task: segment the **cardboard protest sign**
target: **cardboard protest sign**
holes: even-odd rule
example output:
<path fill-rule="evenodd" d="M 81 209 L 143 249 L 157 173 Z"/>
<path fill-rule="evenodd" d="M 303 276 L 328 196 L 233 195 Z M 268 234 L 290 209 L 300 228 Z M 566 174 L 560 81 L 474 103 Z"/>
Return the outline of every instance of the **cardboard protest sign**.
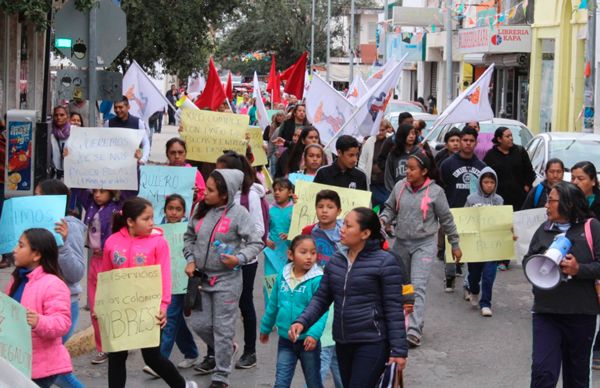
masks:
<path fill-rule="evenodd" d="M 159 312 L 162 295 L 162 288 L 161 267 L 158 265 L 116 269 L 98 274 L 98 282 L 94 310 L 99 322 L 103 352 L 116 352 L 125 350 L 145 348 L 158 346 L 160 342 L 160 331 L 156 317 Z"/>
<path fill-rule="evenodd" d="M 73 188 L 124 190 L 138 190 L 137 166 L 138 162 L 134 155 L 139 146 L 144 133 L 140 130 L 121 128 L 109 128 L 99 127 L 97 128 L 78 128 L 72 131 L 67 143 L 68 153 L 64 160 L 64 179 L 67 186 Z"/>
<path fill-rule="evenodd" d="M 304 227 L 318 222 L 316 214 L 315 199 L 318 192 L 325 189 L 336 191 L 340 197 L 342 206 L 342 211 L 340 217 L 342 218 L 353 209 L 357 207 L 370 207 L 371 196 L 371 192 L 325 185 L 316 183 L 301 181 L 297 181 L 295 188 L 295 192 L 298 196 L 298 200 L 294 207 L 291 224 L 288 236 L 290 240 L 299 235 Z"/>
<path fill-rule="evenodd" d="M 27 377 L 31 378 L 32 358 L 32 343 L 31 328 L 27 322 L 26 315 L 26 309 L 19 303 L 7 295 L 0 292 L 0 357 L 6 360 Z"/>
<path fill-rule="evenodd" d="M 166 223 L 164 210 L 165 200 L 168 195 L 176 193 L 180 195 L 184 198 L 186 207 L 186 216 L 189 216 L 193 202 L 195 180 L 197 169 L 193 167 L 161 166 L 142 166 L 140 169 L 140 177 L 139 196 L 148 200 L 152 203 L 154 210 L 154 220 L 155 224 L 162 224 Z"/>
<path fill-rule="evenodd" d="M 268 164 L 268 160 L 263 144 L 262 131 L 260 127 L 254 126 L 249 126 L 248 131 L 250 136 L 250 140 L 249 140 L 252 152 L 254 156 L 253 166 L 264 166 Z"/>
<path fill-rule="evenodd" d="M 17 244 L 22 232 L 30 228 L 44 228 L 50 231 L 54 236 L 58 245 L 62 246 L 64 242 L 61 236 L 54 231 L 55 223 L 59 222 L 65 216 L 66 206 L 66 195 L 46 195 L 44 196 L 36 196 L 16 197 L 5 201 L 3 207 L 2 215 L 0 219 L 0 253 L 6 253 L 11 252 Z"/>
<path fill-rule="evenodd" d="M 463 253 L 461 262 L 483 262 L 510 259 L 514 257 L 514 248 L 512 228 L 513 218 L 512 206 L 487 206 L 450 209 L 453 215 L 460 237 L 460 247 Z M 446 243 L 446 262 L 453 262 L 450 244 Z"/>
<path fill-rule="evenodd" d="M 298 173 L 289 173 L 288 178 L 292 184 L 296 185 L 297 181 L 302 180 L 300 181 L 313 182 L 314 180 L 315 175 L 309 175 Z"/>
<path fill-rule="evenodd" d="M 534 234 L 541 224 L 547 220 L 546 208 L 541 208 L 531 209 L 514 212 L 513 217 L 514 229 L 514 233 L 517 237 L 515 244 L 515 258 L 517 262 L 521 263 L 529 248 L 529 245 Z"/>
<path fill-rule="evenodd" d="M 186 294 L 188 282 L 188 277 L 184 270 L 187 263 L 183 255 L 183 246 L 184 248 L 183 236 L 187 228 L 187 223 L 183 222 L 178 223 L 160 225 L 164 233 L 164 238 L 168 241 L 171 258 L 171 268 L 172 290 L 172 294 Z"/>
<path fill-rule="evenodd" d="M 187 144 L 187 159 L 192 160 L 214 163 L 224 150 L 233 150 L 245 156 L 247 144 L 245 140 L 245 135 L 248 128 L 249 117 L 245 115 L 198 110 L 185 110 L 182 114 L 182 122 L 184 129 L 182 136 Z"/>

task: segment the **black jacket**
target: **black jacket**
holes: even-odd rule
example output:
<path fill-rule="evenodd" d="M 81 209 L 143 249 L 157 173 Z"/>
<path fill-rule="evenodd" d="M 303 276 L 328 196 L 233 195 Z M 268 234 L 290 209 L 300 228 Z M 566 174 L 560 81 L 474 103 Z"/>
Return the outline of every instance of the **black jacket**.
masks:
<path fill-rule="evenodd" d="M 595 196 L 594 200 L 590 206 L 590 210 L 591 210 L 595 218 L 599 220 L 600 222 L 600 189 L 594 187 L 593 192 Z"/>
<path fill-rule="evenodd" d="M 310 303 L 296 321 L 309 328 L 327 311 L 332 302 L 334 303 L 333 337 L 336 342 L 344 344 L 361 343 L 371 343 L 387 340 L 390 345 L 390 356 L 399 357 L 406 357 L 408 353 L 404 321 L 401 270 L 395 258 L 390 254 L 382 250 L 378 241 L 370 239 L 349 269 L 348 261 L 344 253 L 336 252 L 325 268 L 323 277 L 317 291 L 313 296 Z"/>
<path fill-rule="evenodd" d="M 528 155 L 524 148 L 515 144 L 507 154 L 502 153 L 497 147 L 494 147 L 487 152 L 483 160 L 489 167 L 493 168 L 497 175 L 498 181 L 497 193 L 503 197 L 505 205 L 512 205 L 515 210 L 520 210 L 526 197 L 527 193 L 524 189 L 524 185 L 531 188 L 535 178 L 535 173 Z"/>
<path fill-rule="evenodd" d="M 547 201 L 549 193 L 550 193 L 551 189 L 548 185 L 548 183 L 545 179 L 543 182 L 534 187 L 528 192 L 524 202 L 520 210 L 525 210 L 544 207 Z M 542 188 L 537 203 L 535 203 L 536 192 L 541 185 Z"/>
<path fill-rule="evenodd" d="M 598 301 L 594 285 L 596 279 L 600 279 L 600 222 L 594 219 L 591 223 L 593 246 L 595 256 L 592 255 L 585 236 L 583 222 L 574 225 L 567 231 L 566 236 L 572 243 L 572 247 L 569 252 L 574 256 L 579 264 L 579 273 L 567 282 L 562 282 L 555 288 L 551 290 L 544 290 L 533 287 L 534 301 L 532 311 L 536 313 L 567 314 L 578 314 L 595 315 L 600 313 L 600 305 Z M 544 253 L 552 243 L 555 237 L 561 231 L 551 222 L 545 222 L 536 231 L 531 241 L 528 252 L 523 263 L 523 268 L 531 255 Z"/>
<path fill-rule="evenodd" d="M 346 188 L 351 188 L 361 190 L 368 190 L 366 175 L 363 171 L 357 168 L 354 168 L 350 170 L 342 171 L 336 161 L 333 164 L 319 168 L 314 179 L 314 182 L 328 185 Z"/>
<path fill-rule="evenodd" d="M 285 147 L 290 148 L 294 145 L 292 141 L 293 137 L 296 127 L 295 119 L 293 117 L 287 120 L 282 123 L 280 128 L 279 137 L 285 138 Z M 306 119 L 303 126 L 307 126 L 310 125 Z"/>

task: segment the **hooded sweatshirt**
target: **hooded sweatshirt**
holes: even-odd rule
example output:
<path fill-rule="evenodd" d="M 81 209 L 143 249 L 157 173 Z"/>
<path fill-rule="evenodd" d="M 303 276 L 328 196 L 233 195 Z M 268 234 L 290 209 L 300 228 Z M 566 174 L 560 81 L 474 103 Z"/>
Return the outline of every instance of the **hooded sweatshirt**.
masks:
<path fill-rule="evenodd" d="M 109 271 L 113 269 L 129 268 L 142 266 L 161 265 L 162 288 L 161 311 L 166 311 L 171 299 L 171 264 L 169 246 L 163 235 L 162 229 L 154 228 L 149 236 L 131 237 L 127 227 L 123 227 L 120 231 L 111 235 L 107 240 L 104 248 L 101 268 L 99 272 Z"/>
<path fill-rule="evenodd" d="M 413 146 L 411 150 L 407 152 L 402 152 L 399 156 L 394 152 L 390 152 L 386 159 L 384 175 L 384 180 L 385 186 L 388 191 L 392 191 L 396 183 L 400 181 L 406 177 L 406 167 L 407 161 L 409 156 L 420 150 L 419 146 Z"/>
<path fill-rule="evenodd" d="M 477 192 L 469 195 L 465 204 L 465 207 L 488 206 L 498 206 L 503 205 L 503 199 L 500 195 L 496 194 L 496 190 L 498 186 L 497 181 L 497 176 L 494 170 L 490 167 L 485 167 L 481 172 L 478 178 Z M 486 194 L 483 192 L 481 184 L 482 176 L 487 173 L 490 173 L 494 175 L 494 178 L 496 182 L 496 186 L 491 194 Z"/>
<path fill-rule="evenodd" d="M 428 178 L 423 185 L 415 191 L 405 179 L 396 184 L 390 196 L 384 205 L 384 209 L 380 217 L 386 224 L 396 219 L 395 235 L 401 240 L 421 239 L 431 237 L 436 238 L 440 224 L 449 241 L 453 248 L 458 247 L 459 236 L 443 189 Z"/>
<path fill-rule="evenodd" d="M 209 277 L 215 277 L 220 278 L 241 276 L 239 271 L 235 271 L 229 268 L 222 262 L 221 257 L 214 244 L 217 240 L 225 244 L 233 249 L 233 253 L 239 260 L 239 265 L 246 265 L 261 252 L 264 245 L 261 239 L 262 234 L 258 231 L 247 210 L 235 202 L 235 195 L 240 190 L 244 176 L 241 171 L 229 169 L 217 169 L 216 171 L 222 175 L 226 183 L 228 196 L 228 203 L 224 206 L 210 208 L 203 219 L 197 219 L 194 215 L 189 222 L 187 230 L 184 236 L 184 255 L 188 263 L 195 262 L 197 269 L 203 272 Z"/>
<path fill-rule="evenodd" d="M 76 301 L 82 290 L 79 282 L 85 274 L 86 260 L 84 257 L 84 248 L 87 229 L 86 225 L 80 220 L 72 216 L 65 217 L 68 228 L 68 234 L 63 246 L 59 247 L 59 254 L 58 261 L 63 277 L 69 288 L 72 302 Z"/>
<path fill-rule="evenodd" d="M 288 331 L 293 322 L 298 318 L 308 304 L 319 287 L 323 272 L 320 266 L 315 263 L 308 272 L 304 275 L 299 283 L 294 288 L 291 282 L 293 263 L 287 263 L 275 281 L 269 301 L 260 325 L 260 333 L 265 334 L 269 334 L 272 330 L 273 326 L 277 325 L 277 331 L 280 336 L 286 339 L 288 338 Z M 323 333 L 327 319 L 327 312 L 321 318 L 306 331 L 304 331 L 298 339 L 302 340 L 309 336 L 317 340 L 319 340 Z"/>

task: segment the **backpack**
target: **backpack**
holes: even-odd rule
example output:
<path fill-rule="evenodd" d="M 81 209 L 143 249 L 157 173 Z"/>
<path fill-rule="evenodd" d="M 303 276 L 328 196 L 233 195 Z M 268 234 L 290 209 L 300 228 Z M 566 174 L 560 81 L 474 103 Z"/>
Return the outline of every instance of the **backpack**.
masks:
<path fill-rule="evenodd" d="M 260 200 L 262 215 L 264 227 L 264 233 L 261 237 L 263 242 L 266 243 L 269 233 L 269 204 L 263 196 Z M 245 207 L 250 212 L 249 205 L 249 194 L 247 193 L 245 194 L 241 194 L 240 200 L 240 204 Z"/>
<path fill-rule="evenodd" d="M 534 209 L 535 208 L 537 207 L 540 199 L 543 192 L 543 185 L 541 182 L 536 188 L 534 196 L 533 205 Z"/>

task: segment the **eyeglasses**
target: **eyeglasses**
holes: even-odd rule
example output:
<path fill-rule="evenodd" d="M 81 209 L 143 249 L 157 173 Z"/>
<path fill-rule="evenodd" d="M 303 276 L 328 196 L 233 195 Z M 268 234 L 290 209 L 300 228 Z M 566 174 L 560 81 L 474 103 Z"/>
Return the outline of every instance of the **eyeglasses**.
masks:
<path fill-rule="evenodd" d="M 561 200 L 557 199 L 552 199 L 550 198 L 546 201 L 549 203 L 555 202 L 559 202 Z"/>

